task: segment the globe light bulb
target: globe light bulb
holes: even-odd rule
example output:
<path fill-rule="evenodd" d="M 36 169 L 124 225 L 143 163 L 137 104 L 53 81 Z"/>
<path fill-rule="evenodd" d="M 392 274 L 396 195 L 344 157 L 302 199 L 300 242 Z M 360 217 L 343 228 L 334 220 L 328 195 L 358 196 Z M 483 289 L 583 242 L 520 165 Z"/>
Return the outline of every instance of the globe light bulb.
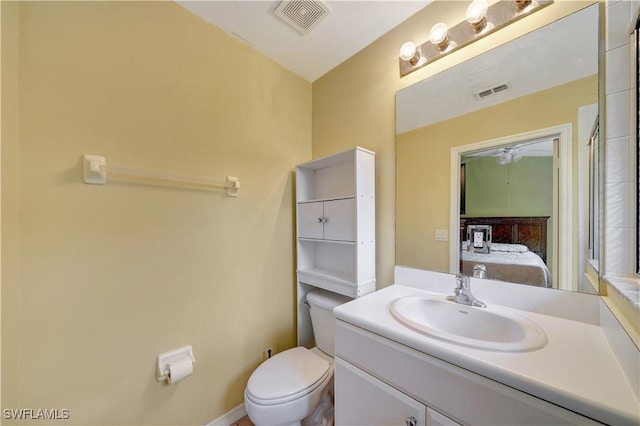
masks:
<path fill-rule="evenodd" d="M 483 20 L 486 24 L 486 16 L 488 9 L 488 0 L 473 0 L 466 10 L 466 20 L 474 26 L 482 24 Z"/>
<path fill-rule="evenodd" d="M 400 58 L 405 61 L 410 61 L 416 56 L 417 50 L 415 43 L 408 41 L 403 44 L 400 49 Z"/>
<path fill-rule="evenodd" d="M 446 24 L 442 23 L 436 23 L 432 28 L 430 32 L 430 41 L 441 48 L 446 47 L 446 44 L 448 44 L 448 28 Z"/>

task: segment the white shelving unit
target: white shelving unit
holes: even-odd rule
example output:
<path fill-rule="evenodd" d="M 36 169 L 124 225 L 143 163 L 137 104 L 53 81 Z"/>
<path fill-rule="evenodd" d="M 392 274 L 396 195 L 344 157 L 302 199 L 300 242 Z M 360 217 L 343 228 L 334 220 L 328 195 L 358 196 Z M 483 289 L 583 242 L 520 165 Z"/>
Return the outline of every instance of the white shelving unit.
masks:
<path fill-rule="evenodd" d="M 305 163 L 296 167 L 297 241 L 298 344 L 308 346 L 314 343 L 305 295 L 314 286 L 336 293 L 356 298 L 375 291 L 375 153 L 359 147 L 352 149 Z"/>

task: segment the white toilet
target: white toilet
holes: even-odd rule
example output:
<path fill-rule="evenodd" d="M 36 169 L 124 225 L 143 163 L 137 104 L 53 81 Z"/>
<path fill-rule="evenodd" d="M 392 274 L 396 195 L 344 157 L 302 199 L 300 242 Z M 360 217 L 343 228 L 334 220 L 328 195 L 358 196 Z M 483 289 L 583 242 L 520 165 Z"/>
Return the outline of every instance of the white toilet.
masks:
<path fill-rule="evenodd" d="M 273 426 L 300 425 L 308 416 L 315 417 L 314 412 L 317 407 L 328 408 L 333 389 L 335 329 L 335 320 L 332 313 L 334 307 L 352 300 L 347 297 L 319 289 L 314 289 L 307 293 L 306 299 L 310 306 L 310 312 L 316 347 L 309 349 L 298 347 L 284 351 L 263 362 L 250 376 L 244 394 L 245 406 L 248 416 L 256 426 Z"/>

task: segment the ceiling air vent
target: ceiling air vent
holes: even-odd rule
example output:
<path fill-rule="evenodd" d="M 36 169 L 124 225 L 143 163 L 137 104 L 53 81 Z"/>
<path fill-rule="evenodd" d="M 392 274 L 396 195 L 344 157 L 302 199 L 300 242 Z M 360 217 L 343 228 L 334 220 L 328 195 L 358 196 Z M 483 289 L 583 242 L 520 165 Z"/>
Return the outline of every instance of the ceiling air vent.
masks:
<path fill-rule="evenodd" d="M 307 34 L 323 19 L 329 14 L 330 10 L 327 5 L 320 1 L 304 0 L 285 0 L 280 2 L 274 11 L 274 14 L 287 24 L 302 34 Z"/>
<path fill-rule="evenodd" d="M 491 88 L 485 89 L 479 91 L 474 93 L 474 96 L 479 99 L 482 99 L 508 89 L 508 87 L 507 83 L 502 83 Z"/>

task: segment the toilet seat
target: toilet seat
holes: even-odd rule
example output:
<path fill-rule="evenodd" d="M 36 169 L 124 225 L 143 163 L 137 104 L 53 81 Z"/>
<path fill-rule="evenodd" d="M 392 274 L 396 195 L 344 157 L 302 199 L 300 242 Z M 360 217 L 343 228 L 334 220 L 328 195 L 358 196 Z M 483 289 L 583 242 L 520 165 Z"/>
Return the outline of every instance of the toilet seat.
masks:
<path fill-rule="evenodd" d="M 299 398 L 313 391 L 319 386 L 326 382 L 327 376 L 332 374 L 332 366 L 330 362 L 303 347 L 296 347 L 280 353 L 262 363 L 254 372 L 249 379 L 246 389 L 246 396 L 256 404 L 269 405 L 282 404 Z"/>

